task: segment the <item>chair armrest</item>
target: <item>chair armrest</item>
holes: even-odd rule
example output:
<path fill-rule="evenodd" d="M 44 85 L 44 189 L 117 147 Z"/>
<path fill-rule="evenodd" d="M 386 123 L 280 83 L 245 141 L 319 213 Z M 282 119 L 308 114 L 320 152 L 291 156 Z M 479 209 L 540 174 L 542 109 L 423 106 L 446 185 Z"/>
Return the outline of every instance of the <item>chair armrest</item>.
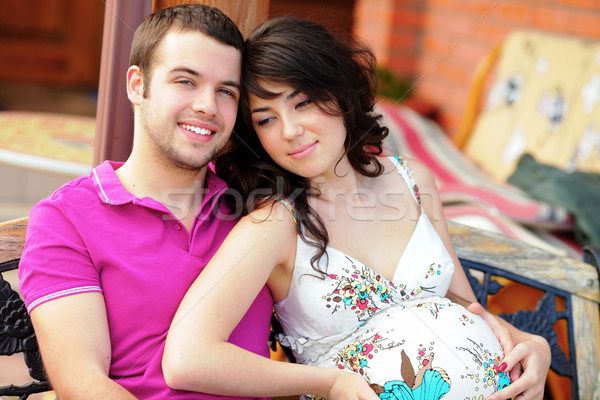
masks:
<path fill-rule="evenodd" d="M 583 261 L 596 267 L 596 269 L 600 271 L 600 247 L 596 246 L 585 246 L 583 249 Z"/>
<path fill-rule="evenodd" d="M 16 269 L 24 247 L 28 217 L 17 219 L 0 223 L 0 272 L 9 270 Z"/>
<path fill-rule="evenodd" d="M 34 393 L 46 392 L 52 390 L 47 380 L 33 327 L 23 301 L 18 294 L 4 278 L 1 273 L 17 269 L 19 264 L 19 260 L 24 247 L 28 217 L 19 219 L 0 223 L 0 355 L 9 356 L 18 353 L 22 353 L 25 363 L 29 370 L 29 374 L 35 381 L 20 385 L 8 385 L 0 387 L 0 396 L 18 396 L 22 400 Z"/>
<path fill-rule="evenodd" d="M 551 345 L 552 359 L 551 369 L 558 374 L 571 378 L 573 398 L 589 399 L 598 376 L 600 355 L 600 289 L 597 269 L 594 265 L 570 258 L 556 255 L 549 252 L 503 236 L 449 222 L 448 227 L 456 250 L 478 300 L 486 307 L 486 302 L 502 290 L 507 280 L 539 290 L 543 295 L 537 304 L 534 311 L 520 310 L 510 314 L 499 314 L 520 329 L 545 337 Z M 566 354 L 558 345 L 558 331 L 557 324 L 560 320 L 565 322 L 568 350 Z M 477 270 L 484 276 L 476 278 L 471 274 L 471 270 Z"/>

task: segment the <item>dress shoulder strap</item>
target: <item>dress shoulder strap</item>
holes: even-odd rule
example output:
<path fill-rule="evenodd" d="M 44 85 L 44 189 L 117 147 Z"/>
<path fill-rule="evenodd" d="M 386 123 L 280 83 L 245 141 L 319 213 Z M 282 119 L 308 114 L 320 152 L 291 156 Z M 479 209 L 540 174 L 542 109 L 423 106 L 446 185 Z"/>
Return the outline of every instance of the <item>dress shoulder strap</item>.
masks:
<path fill-rule="evenodd" d="M 287 198 L 281 197 L 274 197 L 273 200 L 280 203 L 285 206 L 285 207 L 290 213 L 292 217 L 293 221 L 296 226 L 296 229 L 298 233 L 300 233 L 302 228 L 298 223 L 297 216 L 295 208 L 293 201 Z"/>
<path fill-rule="evenodd" d="M 278 199 L 274 199 L 277 201 L 286 207 L 286 208 L 290 213 L 292 217 L 295 224 L 297 224 L 297 219 L 295 209 L 292 201 L 286 198 L 276 198 Z"/>
<path fill-rule="evenodd" d="M 419 188 L 414 179 L 412 170 L 409 167 L 407 161 L 403 157 L 399 156 L 389 157 L 389 158 L 395 166 L 398 172 L 402 177 L 410 189 L 417 204 L 421 213 L 424 213 L 420 196 Z"/>

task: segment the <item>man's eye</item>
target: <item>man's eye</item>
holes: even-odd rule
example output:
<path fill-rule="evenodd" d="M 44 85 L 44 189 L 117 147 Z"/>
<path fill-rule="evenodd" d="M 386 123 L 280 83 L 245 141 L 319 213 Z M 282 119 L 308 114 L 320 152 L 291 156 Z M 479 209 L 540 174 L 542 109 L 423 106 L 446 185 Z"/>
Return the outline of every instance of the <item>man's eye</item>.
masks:
<path fill-rule="evenodd" d="M 181 84 L 185 86 L 190 86 L 194 84 L 189 80 L 181 80 L 177 82 L 180 84 Z"/>
<path fill-rule="evenodd" d="M 230 97 L 236 98 L 236 93 L 234 91 L 227 89 L 220 89 L 219 91 L 224 94 Z"/>

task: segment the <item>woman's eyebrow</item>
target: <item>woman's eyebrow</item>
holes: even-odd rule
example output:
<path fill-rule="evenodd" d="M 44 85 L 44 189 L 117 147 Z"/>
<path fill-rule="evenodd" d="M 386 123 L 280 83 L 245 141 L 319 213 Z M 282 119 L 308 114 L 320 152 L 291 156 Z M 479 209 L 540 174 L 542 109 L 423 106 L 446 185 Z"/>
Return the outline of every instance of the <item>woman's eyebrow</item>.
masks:
<path fill-rule="evenodd" d="M 302 92 L 299 89 L 294 91 L 285 97 L 285 102 L 289 101 Z M 256 108 L 251 110 L 251 113 L 262 112 L 270 110 L 270 107 L 259 107 L 261 108 Z"/>
<path fill-rule="evenodd" d="M 259 108 L 256 108 L 251 110 L 251 113 L 255 113 L 267 111 L 271 108 L 269 107 L 263 107 Z"/>
<path fill-rule="evenodd" d="M 296 90 L 287 96 L 286 97 L 286 101 L 288 101 L 292 99 L 297 96 L 300 92 L 300 90 L 298 89 Z"/>

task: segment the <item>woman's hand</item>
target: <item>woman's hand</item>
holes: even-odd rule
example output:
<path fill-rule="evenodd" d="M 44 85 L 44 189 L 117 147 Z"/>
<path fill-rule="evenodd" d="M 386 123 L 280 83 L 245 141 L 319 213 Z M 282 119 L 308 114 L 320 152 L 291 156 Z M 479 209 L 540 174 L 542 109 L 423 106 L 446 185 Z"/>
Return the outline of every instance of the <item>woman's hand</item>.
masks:
<path fill-rule="evenodd" d="M 500 322 L 498 317 L 489 312 L 478 303 L 472 303 L 468 305 L 467 310 L 472 313 L 478 315 L 485 320 L 502 346 L 503 351 L 505 355 L 511 352 L 515 346 L 515 341 L 508 327 Z"/>
<path fill-rule="evenodd" d="M 361 375 L 345 371 L 339 371 L 336 376 L 335 380 L 328 392 L 327 400 L 379 400 L 379 398 L 367 382 Z"/>
<path fill-rule="evenodd" d="M 529 338 L 519 342 L 509 354 L 505 356 L 503 362 L 506 363 L 506 370 L 510 370 L 511 385 L 493 394 L 487 400 L 500 400 L 520 395 L 528 400 L 541 400 L 543 397 L 546 378 L 550 364 L 551 358 L 550 348 L 548 343 L 543 337 L 529 334 Z M 522 373 L 514 374 L 512 372 L 513 367 L 520 363 L 522 366 Z"/>
<path fill-rule="evenodd" d="M 499 318 L 486 311 L 481 305 L 474 303 L 469 306 L 468 311 L 480 315 L 491 327 L 503 347 L 505 356 L 500 366 L 500 371 L 510 371 L 511 385 L 489 396 L 486 400 L 501 400 L 514 397 L 519 400 L 523 399 L 530 400 L 541 400 L 543 396 L 546 378 L 551 360 L 550 346 L 543 337 L 521 331 Z M 512 342 L 517 344 L 512 348 Z"/>

